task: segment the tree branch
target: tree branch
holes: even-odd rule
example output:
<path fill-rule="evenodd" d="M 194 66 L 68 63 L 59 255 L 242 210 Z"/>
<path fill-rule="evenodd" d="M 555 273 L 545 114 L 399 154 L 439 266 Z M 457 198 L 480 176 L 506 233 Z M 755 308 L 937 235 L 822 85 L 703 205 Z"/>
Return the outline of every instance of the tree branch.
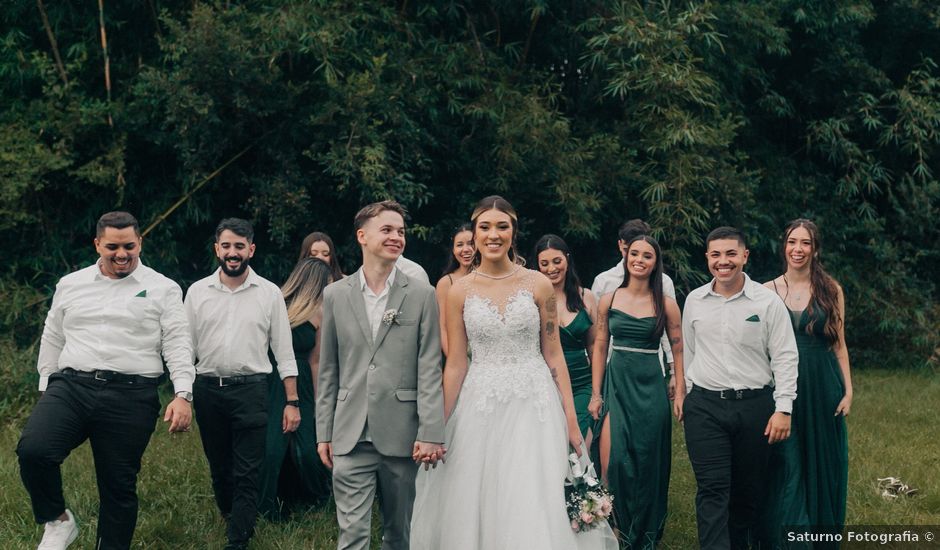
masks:
<path fill-rule="evenodd" d="M 37 4 L 46 33 L 49 40 L 58 71 L 62 80 L 67 86 L 68 80 L 64 65 L 60 55 L 56 39 L 52 29 L 42 0 L 37 0 Z"/>
<path fill-rule="evenodd" d="M 242 150 L 215 170 L 201 181 L 164 212 L 157 217 L 140 235 L 145 236 L 174 212 L 179 207 L 192 197 L 195 193 L 211 180 L 218 176 L 222 171 L 250 150 L 255 145 L 253 143 Z"/>
<path fill-rule="evenodd" d="M 107 100 L 109 110 L 108 115 L 108 122 L 109 126 L 113 127 L 113 120 L 110 112 L 111 96 L 110 64 L 104 18 L 104 11 L 103 0 L 98 0 L 99 12 L 99 25 L 101 42 L 104 58 L 104 71 Z"/>

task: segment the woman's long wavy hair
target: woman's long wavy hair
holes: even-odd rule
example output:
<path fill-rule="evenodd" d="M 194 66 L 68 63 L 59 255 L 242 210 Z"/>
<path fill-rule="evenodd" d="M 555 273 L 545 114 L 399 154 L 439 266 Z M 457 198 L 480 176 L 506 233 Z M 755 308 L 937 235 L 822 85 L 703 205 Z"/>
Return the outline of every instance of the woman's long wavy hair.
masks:
<path fill-rule="evenodd" d="M 532 255 L 533 261 L 538 262 L 538 258 L 540 253 L 546 250 L 556 250 L 560 252 L 564 255 L 568 265 L 563 286 L 566 298 L 566 306 L 569 311 L 575 313 L 585 308 L 585 306 L 582 295 L 582 286 L 567 244 L 561 237 L 553 234 L 545 234 L 535 244 Z"/>
<path fill-rule="evenodd" d="M 333 280 L 330 267 L 327 263 L 315 258 L 305 258 L 298 262 L 281 289 L 287 306 L 288 317 L 291 329 L 310 320 L 321 306 L 324 288 Z"/>
<path fill-rule="evenodd" d="M 472 214 L 471 219 L 471 227 L 474 237 L 474 242 L 476 242 L 476 232 L 477 220 L 481 214 L 490 210 L 496 210 L 506 214 L 511 218 L 512 236 L 512 240 L 509 252 L 508 251 L 509 258 L 513 263 L 524 266 L 526 262 L 524 258 L 519 255 L 517 248 L 518 226 L 518 218 L 515 210 L 510 203 L 500 196 L 496 195 L 491 195 L 479 201 Z M 471 265 L 471 270 L 479 267 L 481 260 L 481 254 L 479 248 L 476 248 Z"/>
<path fill-rule="evenodd" d="M 630 240 L 627 247 L 627 253 L 623 259 L 625 274 L 624 279 L 619 288 L 625 288 L 629 286 L 630 276 L 628 266 L 629 256 L 629 252 L 634 243 L 641 241 L 645 242 L 651 245 L 654 250 L 656 257 L 655 265 L 649 279 L 649 285 L 652 293 L 654 309 L 654 314 L 656 318 L 656 322 L 654 333 L 657 340 L 661 337 L 665 329 L 666 324 L 665 301 L 663 289 L 663 262 L 661 248 L 657 240 L 651 236 L 645 235 L 639 235 Z"/>
<path fill-rule="evenodd" d="M 831 346 L 839 341 L 838 327 L 842 321 L 840 317 L 838 303 L 838 289 L 836 281 L 824 270 L 820 255 L 821 247 L 818 228 L 815 223 L 808 219 L 800 218 L 789 222 L 784 232 L 781 254 L 784 271 L 787 269 L 786 244 L 792 232 L 799 227 L 806 229 L 810 236 L 812 251 L 810 263 L 810 283 L 812 298 L 807 307 L 807 315 L 810 320 L 806 327 L 806 333 L 813 334 L 815 322 L 815 307 L 819 307 L 826 315 L 826 321 L 823 331 L 824 337 Z"/>
<path fill-rule="evenodd" d="M 456 271 L 461 267 L 453 252 L 454 239 L 462 232 L 468 231 L 472 233 L 473 229 L 470 223 L 463 223 L 457 226 L 450 236 L 448 250 L 448 260 L 441 276 L 446 276 Z"/>
<path fill-rule="evenodd" d="M 300 252 L 298 260 L 302 260 L 311 257 L 310 252 L 310 248 L 313 243 L 322 241 L 326 243 L 330 251 L 329 266 L 332 274 L 333 280 L 340 280 L 345 276 L 342 271 L 336 252 L 336 248 L 330 236 L 322 232 L 312 232 L 305 237 L 301 245 Z"/>

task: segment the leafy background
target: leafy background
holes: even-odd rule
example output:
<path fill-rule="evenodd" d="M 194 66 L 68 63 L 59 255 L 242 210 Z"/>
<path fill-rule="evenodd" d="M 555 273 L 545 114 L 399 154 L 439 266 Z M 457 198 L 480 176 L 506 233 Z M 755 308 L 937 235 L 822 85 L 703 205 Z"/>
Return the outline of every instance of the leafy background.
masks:
<path fill-rule="evenodd" d="M 209 244 L 218 218 L 234 215 L 251 218 L 258 228 L 257 270 L 274 281 L 284 280 L 304 234 L 319 229 L 335 236 L 346 271 L 356 268 L 359 255 L 350 231 L 352 214 L 364 203 L 392 196 L 412 212 L 408 253 L 435 277 L 444 262 L 450 229 L 466 218 L 475 201 L 493 192 L 505 195 L 520 210 L 524 248 L 548 231 L 567 237 L 586 282 L 617 260 L 615 229 L 626 218 L 641 217 L 651 222 L 666 251 L 667 268 L 683 293 L 705 280 L 701 238 L 712 227 L 729 223 L 745 229 L 750 238 L 752 276 L 762 281 L 780 271 L 779 235 L 787 219 L 813 217 L 823 230 L 825 264 L 847 290 L 848 338 L 855 365 L 937 369 L 940 313 L 937 299 L 940 115 L 940 5 L 928 1 L 790 0 L 702 2 L 636 1 L 228 1 L 61 2 L 6 0 L 0 14 L 0 233 L 5 253 L 0 272 L 0 407 L 17 407 L 30 399 L 36 343 L 53 286 L 63 274 L 94 261 L 93 223 L 105 210 L 128 209 L 146 226 L 145 262 L 186 286 L 214 267 Z"/>

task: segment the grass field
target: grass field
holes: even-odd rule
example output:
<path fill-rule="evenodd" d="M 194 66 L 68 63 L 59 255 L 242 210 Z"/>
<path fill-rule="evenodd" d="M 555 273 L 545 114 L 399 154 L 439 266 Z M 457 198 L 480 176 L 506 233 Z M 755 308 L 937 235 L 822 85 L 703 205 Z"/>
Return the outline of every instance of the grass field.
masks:
<path fill-rule="evenodd" d="M 940 377 L 928 373 L 870 370 L 855 373 L 855 400 L 849 422 L 850 453 L 847 522 L 851 524 L 940 525 L 940 433 L 937 405 L 940 401 Z M 162 423 L 147 449 L 139 481 L 140 513 L 134 547 L 152 549 L 220 549 L 224 542 L 224 526 L 217 513 L 211 493 L 207 466 L 196 433 L 168 435 Z M 33 522 L 27 496 L 20 483 L 14 450 L 23 419 L 6 419 L 0 429 L 0 488 L 0 549 L 36 547 L 42 530 Z M 335 549 L 336 527 L 332 506 L 296 514 L 291 521 L 277 524 L 260 520 L 252 548 L 258 549 Z M 670 513 L 661 549 L 695 549 L 694 482 L 680 428 L 676 427 L 673 440 L 673 466 L 670 490 Z M 74 548 L 92 548 L 98 502 L 90 453 L 87 443 L 75 451 L 63 467 L 67 503 L 79 518 L 81 534 Z M 921 491 L 915 497 L 892 501 L 883 500 L 876 489 L 876 477 L 896 476 Z M 378 548 L 376 535 L 372 548 Z"/>

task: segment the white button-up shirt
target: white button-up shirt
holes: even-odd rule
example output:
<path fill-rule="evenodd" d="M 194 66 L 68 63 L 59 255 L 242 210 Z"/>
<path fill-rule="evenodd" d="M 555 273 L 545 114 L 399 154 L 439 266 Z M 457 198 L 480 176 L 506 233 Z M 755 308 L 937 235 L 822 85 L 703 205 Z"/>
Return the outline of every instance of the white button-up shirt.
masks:
<path fill-rule="evenodd" d="M 374 343 L 377 336 L 382 320 L 388 300 L 390 289 L 394 282 L 395 274 L 398 268 L 393 268 L 385 282 L 385 288 L 377 295 L 368 286 L 362 269 L 359 270 L 360 287 L 363 297 L 367 316 L 369 324 L 372 330 L 372 338 Z"/>
<path fill-rule="evenodd" d="M 135 270 L 124 278 L 112 279 L 102 274 L 98 263 L 62 277 L 57 286 L 42 335 L 38 360 L 39 390 L 45 391 L 50 375 L 66 368 L 82 371 L 106 370 L 131 375 L 158 377 L 163 373 L 162 355 L 166 362 L 175 391 L 191 391 L 194 375 L 191 353 L 191 342 L 179 285 L 140 262 Z"/>
<path fill-rule="evenodd" d="M 776 293 L 753 281 L 745 274 L 744 289 L 727 299 L 713 290 L 714 280 L 692 291 L 687 297 L 683 314 L 683 328 L 685 375 L 688 389 L 694 384 L 708 390 L 742 389 L 757 389 L 773 384 L 777 411 L 791 412 L 796 393 L 798 353 L 790 317 L 785 305 Z"/>
<path fill-rule="evenodd" d="M 252 269 L 248 267 L 248 276 L 242 285 L 233 291 L 221 282 L 219 268 L 211 275 L 196 282 L 188 290 L 185 301 L 185 307 L 191 328 L 197 374 L 221 377 L 270 373 L 273 369 L 268 357 L 268 348 L 272 350 L 278 365 L 278 373 L 281 378 L 296 376 L 298 372 L 292 346 L 292 340 L 285 302 L 280 289 L 273 283 L 257 275 Z"/>
<path fill-rule="evenodd" d="M 625 270 L 623 261 L 621 261 L 608 270 L 597 275 L 592 285 L 591 290 L 599 300 L 603 295 L 614 292 L 623 282 L 625 274 Z M 662 279 L 664 296 L 676 299 L 676 295 L 674 283 L 670 276 L 663 272 Z M 666 363 L 673 363 L 673 355 L 667 331 L 664 331 L 660 342 L 660 346 L 665 355 Z M 659 360 L 663 361 L 661 355 Z"/>
<path fill-rule="evenodd" d="M 429 278 L 427 273 L 421 265 L 403 256 L 400 256 L 396 262 L 396 267 L 413 281 L 421 281 L 430 284 Z"/>

